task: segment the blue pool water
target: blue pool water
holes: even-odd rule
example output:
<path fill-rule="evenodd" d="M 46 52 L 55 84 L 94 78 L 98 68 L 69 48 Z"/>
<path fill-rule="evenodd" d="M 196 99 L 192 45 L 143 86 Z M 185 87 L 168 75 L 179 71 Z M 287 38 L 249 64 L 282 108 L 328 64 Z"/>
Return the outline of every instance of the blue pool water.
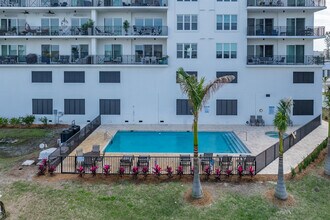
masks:
<path fill-rule="evenodd" d="M 105 149 L 105 152 L 140 153 L 193 153 L 193 132 L 167 132 L 133 131 L 118 131 L 112 140 Z M 202 153 L 251 153 L 233 132 L 199 132 L 199 152 Z"/>

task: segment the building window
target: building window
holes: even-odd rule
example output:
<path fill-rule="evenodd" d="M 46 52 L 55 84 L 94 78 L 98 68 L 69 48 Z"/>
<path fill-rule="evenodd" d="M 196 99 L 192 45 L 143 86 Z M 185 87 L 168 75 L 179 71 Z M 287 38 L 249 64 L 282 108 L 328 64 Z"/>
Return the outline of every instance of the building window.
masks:
<path fill-rule="evenodd" d="M 87 58 L 89 54 L 89 46 L 86 44 L 83 44 L 79 45 L 71 45 L 71 62 L 77 63 L 80 64 L 88 64 L 92 62 Z"/>
<path fill-rule="evenodd" d="M 238 73 L 234 71 L 227 71 L 225 72 L 216 72 L 216 76 L 217 78 L 228 75 L 232 75 L 236 77 L 235 78 L 231 83 L 237 83 L 238 77 Z"/>
<path fill-rule="evenodd" d="M 59 45 L 41 45 L 41 55 L 42 53 L 41 59 L 42 63 L 46 63 L 48 64 L 54 62 L 52 63 L 57 63 L 59 60 Z"/>
<path fill-rule="evenodd" d="M 185 71 L 185 73 L 191 76 L 192 75 L 194 75 L 196 78 L 198 76 L 198 72 L 196 71 Z M 178 83 L 178 72 L 176 72 L 176 77 L 177 75 L 176 79 L 176 83 Z"/>
<path fill-rule="evenodd" d="M 26 60 L 26 46 L 24 45 L 1 45 L 1 49 L 0 54 L 4 59 L 2 60 L 3 64 L 11 63 L 24 62 L 25 64 Z"/>
<path fill-rule="evenodd" d="M 85 72 L 83 71 L 64 71 L 64 83 L 84 83 L 85 81 Z"/>
<path fill-rule="evenodd" d="M 52 71 L 32 71 L 31 73 L 32 83 L 52 83 Z"/>
<path fill-rule="evenodd" d="M 237 44 L 235 43 L 217 43 L 216 46 L 216 58 L 221 59 L 236 59 L 237 57 Z"/>
<path fill-rule="evenodd" d="M 190 105 L 189 100 L 185 99 L 177 99 L 176 102 L 176 114 L 179 115 L 192 115 L 193 110 L 191 104 Z"/>
<path fill-rule="evenodd" d="M 120 83 L 120 72 L 118 71 L 100 71 L 99 74 L 99 82 L 102 83 Z"/>
<path fill-rule="evenodd" d="M 188 2 L 193 1 L 197 2 L 199 0 L 176 0 L 179 2 Z"/>
<path fill-rule="evenodd" d="M 54 114 L 53 113 L 53 100 L 51 99 L 32 99 L 32 114 L 50 115 Z"/>
<path fill-rule="evenodd" d="M 237 0 L 216 0 L 219 2 L 237 2 Z"/>
<path fill-rule="evenodd" d="M 196 59 L 197 57 L 197 44 L 195 43 L 178 43 L 177 46 L 177 58 L 190 59 Z"/>
<path fill-rule="evenodd" d="M 198 15 L 192 15 L 187 14 L 183 15 L 177 15 L 177 30 L 198 30 Z"/>
<path fill-rule="evenodd" d="M 120 115 L 120 99 L 100 99 L 100 115 Z"/>
<path fill-rule="evenodd" d="M 216 114 L 219 115 L 237 115 L 237 100 L 221 99 L 220 100 L 216 100 Z"/>
<path fill-rule="evenodd" d="M 293 115 L 313 115 L 314 113 L 314 100 L 293 100 Z"/>
<path fill-rule="evenodd" d="M 224 14 L 222 15 L 217 15 L 216 29 L 219 30 L 237 30 L 237 15 L 230 15 Z"/>
<path fill-rule="evenodd" d="M 79 115 L 84 115 L 85 113 L 85 99 L 64 99 L 64 114 Z"/>
<path fill-rule="evenodd" d="M 293 83 L 309 83 L 313 84 L 314 82 L 314 72 L 293 72 Z"/>

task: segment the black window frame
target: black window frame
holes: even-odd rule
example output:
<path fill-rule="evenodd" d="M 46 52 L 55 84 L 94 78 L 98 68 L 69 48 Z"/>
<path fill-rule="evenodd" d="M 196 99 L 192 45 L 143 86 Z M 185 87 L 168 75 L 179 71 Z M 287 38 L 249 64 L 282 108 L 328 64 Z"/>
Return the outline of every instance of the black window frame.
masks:
<path fill-rule="evenodd" d="M 293 100 L 293 107 L 292 114 L 295 116 L 307 116 L 314 115 L 314 100 L 312 99 L 303 99 L 305 100 L 299 99 L 300 100 L 296 99 L 297 100 Z M 311 105 L 311 106 L 308 105 L 312 104 Z M 298 109 L 296 108 L 299 107 Z"/>
<path fill-rule="evenodd" d="M 64 83 L 85 83 L 85 71 L 64 71 Z"/>
<path fill-rule="evenodd" d="M 52 83 L 52 71 L 31 71 L 31 82 L 34 83 Z"/>
<path fill-rule="evenodd" d="M 100 115 L 120 115 L 121 113 L 121 100 L 119 99 L 99 99 L 99 111 Z"/>
<path fill-rule="evenodd" d="M 237 116 L 238 114 L 238 100 L 236 99 L 217 99 L 216 102 L 216 115 L 227 116 Z M 224 107 L 221 106 L 225 105 L 224 106 Z"/>
<path fill-rule="evenodd" d="M 296 84 L 314 84 L 314 74 L 315 76 L 314 72 L 304 71 L 298 72 L 300 71 L 294 71 L 293 74 L 293 83 Z"/>
<path fill-rule="evenodd" d="M 53 113 L 53 99 L 32 99 L 32 114 L 35 115 L 52 115 Z"/>
<path fill-rule="evenodd" d="M 64 114 L 67 115 L 85 115 L 85 99 L 64 99 Z M 82 106 L 82 110 L 81 108 Z"/>
<path fill-rule="evenodd" d="M 99 83 L 120 83 L 121 81 L 120 71 L 99 71 Z"/>
<path fill-rule="evenodd" d="M 188 99 L 176 99 L 176 115 L 192 115 L 192 109 L 193 111 L 192 106 Z"/>

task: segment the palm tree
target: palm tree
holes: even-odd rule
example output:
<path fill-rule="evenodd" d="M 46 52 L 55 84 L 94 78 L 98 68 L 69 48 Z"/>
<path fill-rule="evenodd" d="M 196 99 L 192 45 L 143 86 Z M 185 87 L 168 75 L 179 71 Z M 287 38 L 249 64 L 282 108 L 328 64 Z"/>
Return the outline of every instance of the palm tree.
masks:
<path fill-rule="evenodd" d="M 278 178 L 276 187 L 275 192 L 275 197 L 282 200 L 286 200 L 288 196 L 286 190 L 285 181 L 284 183 L 283 164 L 283 156 L 284 152 L 283 145 L 283 136 L 288 126 L 288 122 L 290 119 L 290 115 L 292 104 L 292 100 L 290 99 L 281 99 L 279 103 L 276 114 L 275 115 L 274 122 L 273 120 L 274 125 L 278 131 L 279 141 L 279 159 L 278 174 Z"/>
<path fill-rule="evenodd" d="M 326 175 L 330 175 L 330 82 L 329 82 L 326 77 L 325 82 L 325 92 L 323 93 L 324 97 L 324 101 L 326 108 L 327 106 L 328 112 L 327 118 L 328 124 L 328 143 L 327 141 L 328 152 L 327 157 L 325 163 L 325 173 Z"/>
<path fill-rule="evenodd" d="M 205 103 L 209 100 L 211 94 L 218 90 L 221 86 L 232 81 L 235 77 L 231 75 L 227 76 L 220 77 L 209 83 L 204 85 L 206 78 L 202 77 L 199 82 L 196 76 L 188 75 L 182 68 L 178 68 L 178 81 L 181 87 L 181 89 L 188 97 L 190 103 L 192 107 L 192 113 L 194 118 L 193 121 L 194 143 L 194 176 L 192 192 L 192 197 L 197 199 L 202 197 L 203 195 L 200 181 L 199 172 L 198 144 L 198 124 L 199 112 L 202 108 Z"/>

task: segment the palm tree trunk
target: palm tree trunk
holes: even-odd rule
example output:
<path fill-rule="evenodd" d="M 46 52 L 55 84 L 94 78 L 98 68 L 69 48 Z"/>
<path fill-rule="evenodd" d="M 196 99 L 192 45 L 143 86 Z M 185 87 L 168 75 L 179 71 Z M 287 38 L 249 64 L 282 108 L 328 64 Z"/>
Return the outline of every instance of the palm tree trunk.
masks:
<path fill-rule="evenodd" d="M 278 174 L 278 178 L 276 187 L 275 192 L 275 197 L 282 200 L 286 200 L 288 196 L 286 190 L 285 182 L 284 181 L 283 162 L 283 137 L 281 132 L 279 132 L 279 157 Z"/>
<path fill-rule="evenodd" d="M 198 148 L 198 115 L 195 115 L 194 118 L 193 130 L 194 134 L 194 174 L 192 192 L 192 197 L 196 199 L 202 198 L 203 196 L 202 190 L 199 173 L 199 167 Z"/>
<path fill-rule="evenodd" d="M 325 173 L 326 175 L 330 175 L 330 109 L 328 109 L 329 112 L 328 115 L 329 113 L 328 118 L 328 137 L 327 146 L 328 150 L 327 157 L 325 163 Z"/>

